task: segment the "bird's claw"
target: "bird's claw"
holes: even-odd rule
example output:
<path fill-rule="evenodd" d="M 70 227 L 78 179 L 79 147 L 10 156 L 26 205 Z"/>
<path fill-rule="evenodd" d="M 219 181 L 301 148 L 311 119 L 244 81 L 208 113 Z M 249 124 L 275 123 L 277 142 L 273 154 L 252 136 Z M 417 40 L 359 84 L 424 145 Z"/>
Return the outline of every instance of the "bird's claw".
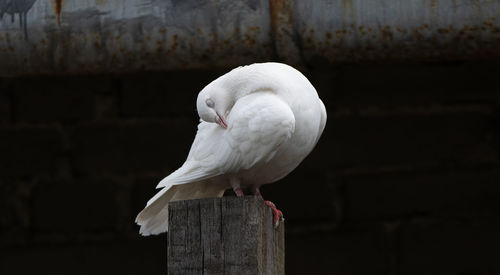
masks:
<path fill-rule="evenodd" d="M 266 205 L 268 205 L 271 209 L 273 213 L 273 220 L 274 226 L 276 229 L 279 225 L 280 221 L 282 222 L 284 221 L 283 212 L 276 208 L 275 204 L 270 201 L 265 201 Z"/>

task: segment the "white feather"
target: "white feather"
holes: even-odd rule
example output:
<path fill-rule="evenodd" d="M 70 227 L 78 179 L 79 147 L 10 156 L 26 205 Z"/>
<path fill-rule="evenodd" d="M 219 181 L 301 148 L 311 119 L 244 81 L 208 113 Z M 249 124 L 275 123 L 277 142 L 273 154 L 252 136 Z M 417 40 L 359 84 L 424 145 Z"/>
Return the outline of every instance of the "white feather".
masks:
<path fill-rule="evenodd" d="M 277 63 L 262 63 L 237 68 L 213 81 L 200 92 L 197 102 L 198 111 L 202 120 L 198 126 L 198 130 L 185 163 L 177 170 L 162 180 L 156 188 L 162 188 L 147 204 L 146 208 L 137 215 L 136 222 L 141 226 L 140 233 L 144 235 L 158 234 L 167 230 L 168 218 L 168 202 L 172 201 L 222 196 L 225 189 L 231 188 L 230 181 L 236 179 L 243 187 L 258 186 L 279 180 L 292 171 L 310 152 L 318 141 L 326 123 L 326 111 L 314 88 L 302 74 L 288 65 Z M 205 105 L 206 97 L 215 103 L 215 109 L 224 115 L 228 125 L 227 130 L 213 122 L 215 111 Z"/>

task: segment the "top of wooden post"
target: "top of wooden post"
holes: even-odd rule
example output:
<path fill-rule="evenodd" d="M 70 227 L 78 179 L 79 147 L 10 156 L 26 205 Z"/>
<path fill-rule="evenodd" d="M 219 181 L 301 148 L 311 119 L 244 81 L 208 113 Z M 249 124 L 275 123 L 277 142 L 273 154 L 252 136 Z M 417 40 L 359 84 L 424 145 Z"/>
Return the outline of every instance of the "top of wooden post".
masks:
<path fill-rule="evenodd" d="M 273 216 L 270 209 L 261 198 L 253 196 L 228 197 L 181 201 L 169 203 L 168 260 L 168 274 L 284 274 L 284 226 L 282 222 L 276 229 L 273 224 Z"/>

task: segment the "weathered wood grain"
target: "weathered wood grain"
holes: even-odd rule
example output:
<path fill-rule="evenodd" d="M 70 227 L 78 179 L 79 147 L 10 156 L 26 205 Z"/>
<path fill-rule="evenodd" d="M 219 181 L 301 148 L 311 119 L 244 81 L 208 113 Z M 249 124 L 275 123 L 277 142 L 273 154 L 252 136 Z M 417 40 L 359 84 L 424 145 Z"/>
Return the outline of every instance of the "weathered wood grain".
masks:
<path fill-rule="evenodd" d="M 272 221 L 272 212 L 262 199 L 254 196 L 241 197 L 227 197 L 171 202 L 169 206 L 168 257 L 168 274 L 284 274 L 284 223 L 280 224 L 279 228 L 274 228 Z"/>

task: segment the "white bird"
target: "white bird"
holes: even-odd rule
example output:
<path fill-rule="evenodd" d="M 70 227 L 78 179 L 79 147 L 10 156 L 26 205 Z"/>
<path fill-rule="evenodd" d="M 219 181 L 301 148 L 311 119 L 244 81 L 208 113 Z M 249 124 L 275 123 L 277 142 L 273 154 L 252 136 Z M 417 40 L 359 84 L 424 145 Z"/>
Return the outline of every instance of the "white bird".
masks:
<path fill-rule="evenodd" d="M 136 223 L 140 225 L 140 234 L 145 235 L 157 234 L 167 231 L 168 221 L 168 210 L 167 206 L 170 201 L 216 197 L 221 197 L 226 189 L 232 188 L 237 196 L 244 196 L 242 189 L 248 189 L 254 194 L 260 196 L 259 187 L 264 184 L 272 183 L 286 176 L 312 151 L 324 129 L 327 117 L 325 108 L 315 89 L 305 76 L 295 69 L 287 65 L 279 63 L 260 63 L 236 68 L 207 85 L 199 94 L 197 100 L 197 109 L 200 119 L 197 133 L 187 158 L 182 166 L 162 180 L 157 187 L 162 189 L 148 201 L 146 207 L 137 216 Z M 270 202 L 266 201 L 273 211 L 275 224 L 283 214 Z"/>

